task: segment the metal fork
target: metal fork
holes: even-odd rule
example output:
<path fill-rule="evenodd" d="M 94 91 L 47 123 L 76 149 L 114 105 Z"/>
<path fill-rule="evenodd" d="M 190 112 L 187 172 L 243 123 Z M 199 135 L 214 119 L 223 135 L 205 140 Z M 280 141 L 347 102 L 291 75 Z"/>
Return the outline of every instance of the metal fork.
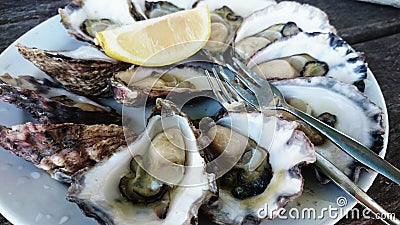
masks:
<path fill-rule="evenodd" d="M 277 109 L 286 111 L 294 115 L 308 124 L 313 127 L 328 138 L 334 144 L 354 158 L 370 168 L 383 175 L 395 182 L 395 183 L 400 184 L 400 170 L 395 167 L 365 146 L 356 140 L 345 134 L 329 126 L 315 118 L 287 104 L 283 95 L 277 88 L 266 80 L 261 78 L 256 74 L 249 70 L 245 65 L 235 58 L 234 59 L 235 64 L 240 68 L 243 73 L 238 72 L 234 73 L 244 85 L 245 85 L 254 93 L 265 92 L 265 89 L 271 89 L 276 101 L 276 104 L 272 105 L 267 105 L 272 101 L 265 100 L 256 95 L 257 101 L 257 105 L 254 104 L 255 100 L 253 99 L 246 100 L 246 96 L 240 96 L 246 101 L 255 107 L 259 107 L 263 109 Z M 226 82 L 240 95 L 243 91 L 241 87 L 235 83 L 231 81 L 227 75 L 221 73 Z M 234 70 L 230 65 L 229 69 Z"/>
<path fill-rule="evenodd" d="M 212 76 L 207 69 L 204 71 L 211 87 L 216 97 L 221 104 L 227 111 L 236 112 L 244 109 L 243 104 L 250 104 L 252 107 L 259 108 L 258 101 L 252 94 L 255 94 L 253 84 L 247 82 L 245 78 L 238 73 L 230 66 L 227 67 L 237 75 L 240 80 L 254 92 L 250 93 L 232 82 L 228 75 L 224 72 L 224 68 L 219 65 L 219 72 L 214 68 L 212 68 Z M 362 205 L 377 215 L 377 217 L 387 224 L 400 224 L 400 220 L 396 218 L 379 217 L 379 215 L 389 215 L 389 213 L 381 206 L 377 203 L 352 181 L 339 169 L 328 160 L 321 155 L 320 153 L 316 152 L 316 164 L 321 170 L 325 174 L 341 188 L 357 200 Z M 219 74 L 222 76 L 225 81 L 228 79 L 228 82 L 221 82 Z M 216 82 L 211 81 L 213 77 Z M 272 84 L 270 88 L 274 88 Z M 272 89 L 274 93 L 274 89 Z"/>

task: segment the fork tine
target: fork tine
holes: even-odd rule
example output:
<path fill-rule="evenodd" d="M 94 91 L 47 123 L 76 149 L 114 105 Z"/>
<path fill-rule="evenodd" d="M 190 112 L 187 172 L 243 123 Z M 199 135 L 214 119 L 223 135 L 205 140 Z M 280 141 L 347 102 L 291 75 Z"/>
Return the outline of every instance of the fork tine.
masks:
<path fill-rule="evenodd" d="M 219 77 L 219 76 L 215 68 L 212 68 L 212 71 L 214 76 L 216 80 L 217 85 L 218 85 L 220 90 L 222 91 L 223 95 L 228 102 L 228 103 L 232 103 L 232 102 L 236 101 L 232 96 L 231 91 L 230 94 L 224 84 Z"/>
<path fill-rule="evenodd" d="M 233 89 L 232 88 L 229 81 L 230 79 L 229 77 L 225 72 L 222 66 L 219 66 L 220 75 L 222 76 L 225 81 L 223 84 L 225 88 L 226 88 L 230 91 L 228 91 L 231 95 L 232 97 L 233 95 L 233 99 L 237 101 L 242 100 L 240 96 L 238 95 L 237 91 L 236 91 Z"/>
<path fill-rule="evenodd" d="M 252 95 L 249 91 L 245 90 L 239 86 L 237 85 L 235 85 L 229 82 L 230 83 L 227 83 L 230 88 L 239 95 L 241 99 L 242 99 L 252 106 L 253 107 L 258 107 L 258 102 L 254 95 Z"/>
<path fill-rule="evenodd" d="M 258 102 L 254 94 L 249 91 L 244 89 L 238 84 L 230 79 L 229 78 L 223 71 L 222 66 L 221 68 L 221 74 L 225 81 L 225 82 L 231 91 L 231 93 L 235 93 L 237 97 L 237 99 L 241 99 L 245 101 L 254 107 L 258 106 Z"/>
<path fill-rule="evenodd" d="M 213 68 L 212 67 L 213 76 L 210 74 L 208 70 L 205 70 L 205 73 L 212 90 L 217 98 L 219 102 L 223 103 L 231 103 L 237 99 L 237 96 L 234 91 L 230 90 L 232 89 L 227 90 L 228 86 L 224 85 L 220 79 L 219 78 L 217 71 Z M 215 82 L 213 82 L 211 77 L 215 78 Z M 231 96 L 234 95 L 234 97 Z"/>
<path fill-rule="evenodd" d="M 235 74 L 235 75 L 243 85 L 247 87 L 248 91 L 253 92 L 251 93 L 255 94 L 253 90 L 255 89 L 253 88 L 255 88 L 253 84 L 251 84 L 248 82 L 246 80 L 242 75 L 229 64 L 228 64 L 225 66 Z M 230 80 L 228 76 L 227 75 L 225 76 L 224 77 L 225 80 Z"/>
<path fill-rule="evenodd" d="M 217 98 L 219 102 L 224 102 L 226 101 L 219 91 L 219 87 L 213 82 L 212 81 L 211 76 L 208 70 L 204 70 L 205 73 L 210 86 L 214 94 Z"/>
<path fill-rule="evenodd" d="M 251 88 L 255 88 L 254 85 L 252 85 L 245 81 L 244 77 L 242 77 L 238 72 L 237 74 L 235 70 L 231 70 L 235 73 L 235 76 L 241 76 L 239 77 L 238 77 L 241 82 L 242 78 L 244 80 L 243 83 L 248 89 L 249 90 L 245 90 L 233 81 L 231 79 L 225 72 L 222 66 L 219 66 L 221 76 L 224 78 L 226 84 L 229 84 L 226 86 L 230 87 L 231 91 L 236 94 L 241 93 L 244 95 L 245 93 L 246 98 L 248 97 L 248 93 L 247 92 L 254 94 L 253 89 Z M 233 68 L 229 65 L 228 64 L 228 69 L 231 68 Z"/>
<path fill-rule="evenodd" d="M 271 90 L 274 94 L 275 95 L 281 99 L 284 99 L 284 97 L 280 90 L 274 85 L 273 84 L 269 84 L 269 86 L 271 89 Z"/>

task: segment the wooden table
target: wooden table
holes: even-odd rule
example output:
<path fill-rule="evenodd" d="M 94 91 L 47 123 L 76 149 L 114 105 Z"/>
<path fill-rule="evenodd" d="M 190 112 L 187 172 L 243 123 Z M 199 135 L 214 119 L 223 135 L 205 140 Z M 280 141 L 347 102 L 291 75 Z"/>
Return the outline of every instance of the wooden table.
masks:
<path fill-rule="evenodd" d="M 400 9 L 349 0 L 334 1 L 318 0 L 299 0 L 299 2 L 308 3 L 317 6 L 327 13 L 333 25 L 337 28 L 339 34 L 357 50 L 363 52 L 383 92 L 389 113 L 390 132 L 389 143 L 386 159 L 396 166 L 400 167 L 400 65 Z M 17 1 L 1 0 L 0 5 L 0 53 L 16 39 L 30 29 L 52 16 L 57 14 L 57 8 L 62 7 L 67 4 L 70 0 L 21 0 Z M 378 176 L 368 193 L 372 197 L 386 209 L 390 212 L 395 212 L 400 218 L 400 186 L 394 184 L 382 176 Z M 380 221 L 343 219 L 337 224 L 380 224 Z M 0 215 L 0 224 L 11 224 L 6 220 Z"/>

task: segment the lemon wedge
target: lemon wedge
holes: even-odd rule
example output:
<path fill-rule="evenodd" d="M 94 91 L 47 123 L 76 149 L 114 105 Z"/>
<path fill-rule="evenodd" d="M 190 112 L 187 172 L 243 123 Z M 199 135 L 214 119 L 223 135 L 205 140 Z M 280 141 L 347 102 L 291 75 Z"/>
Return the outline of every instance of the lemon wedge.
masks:
<path fill-rule="evenodd" d="M 138 65 L 149 66 L 162 66 L 174 63 L 189 57 L 201 49 L 207 42 L 210 36 L 211 28 L 210 13 L 207 6 L 186 10 L 180 11 L 160 17 L 141 21 L 128 25 L 96 33 L 95 42 L 102 47 L 107 55 L 118 60 Z"/>

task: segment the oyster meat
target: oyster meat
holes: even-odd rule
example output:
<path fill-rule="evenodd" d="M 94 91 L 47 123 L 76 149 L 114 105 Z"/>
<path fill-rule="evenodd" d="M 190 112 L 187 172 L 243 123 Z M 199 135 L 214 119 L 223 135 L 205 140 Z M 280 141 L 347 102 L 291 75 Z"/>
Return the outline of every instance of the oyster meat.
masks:
<path fill-rule="evenodd" d="M 205 162 L 200 154 L 193 127 L 184 115 L 177 114 L 177 110 L 167 101 L 160 100 L 156 103 L 163 113 L 152 116 L 144 132 L 136 140 L 127 147 L 92 167 L 77 173 L 73 178 L 72 184 L 68 191 L 67 199 L 78 204 L 85 214 L 94 218 L 103 224 L 188 224 L 197 220 L 197 212 L 200 206 L 211 198 L 215 192 L 214 176 L 206 172 Z"/>
<path fill-rule="evenodd" d="M 343 83 L 332 78 L 324 77 L 314 77 L 305 79 L 299 78 L 273 82 L 286 98 L 303 102 L 308 107 L 299 107 L 298 102 L 296 106 L 316 117 L 326 117 L 328 114 L 328 120 L 321 119 L 326 122 L 332 121 L 332 116 L 334 116 L 334 120 L 331 124 L 337 129 L 357 140 L 378 154 L 383 149 L 383 140 L 384 128 L 382 124 L 382 110 L 368 99 L 365 95 L 352 85 Z M 321 142 L 313 140 L 320 139 L 317 133 L 305 127 L 306 133 L 315 145 L 315 149 L 326 158 L 344 172 L 356 180 L 358 178 L 360 165 L 353 159 L 329 141 L 323 139 Z M 285 119 L 292 119 L 286 115 L 283 114 Z"/>
<path fill-rule="evenodd" d="M 54 79 L 59 82 L 68 90 L 81 95 L 96 96 L 110 96 L 111 92 L 108 80 L 116 71 L 127 69 L 130 65 L 110 58 L 96 48 L 91 46 L 82 46 L 72 51 L 48 51 L 35 48 L 32 48 L 18 44 L 17 47 L 20 54 L 26 59 L 30 61 L 36 66 Z"/>
<path fill-rule="evenodd" d="M 24 110 L 41 123 L 63 123 L 90 124 L 122 124 L 122 117 L 109 107 L 103 106 L 85 97 L 74 94 L 67 91 L 55 83 L 46 79 L 40 79 L 29 76 L 20 76 L 16 78 L 11 77 L 8 73 L 0 77 L 0 101 L 11 103 Z"/>
<path fill-rule="evenodd" d="M 297 197 L 302 193 L 303 181 L 300 169 L 302 165 L 315 162 L 315 156 L 313 145 L 303 132 L 299 131 L 299 123 L 281 120 L 273 116 L 268 117 L 261 113 L 232 113 L 227 117 L 223 118 L 217 122 L 217 126 L 210 129 L 208 133 L 215 137 L 210 146 L 214 156 L 221 157 L 214 153 L 239 150 L 245 151 L 235 166 L 218 180 L 219 188 L 219 196 L 216 201 L 204 206 L 205 213 L 211 216 L 212 220 L 218 224 L 242 224 L 248 222 L 260 223 L 263 218 L 271 219 L 276 217 L 279 209 L 284 207 L 289 201 Z M 220 141 L 222 137 L 235 144 Z"/>
<path fill-rule="evenodd" d="M 248 61 L 247 65 L 262 77 L 271 78 L 276 78 L 280 79 L 289 77 L 282 77 L 276 76 L 276 70 L 271 68 L 271 64 L 279 64 L 282 71 L 286 74 L 293 74 L 292 78 L 305 74 L 308 76 L 313 74 L 318 75 L 325 75 L 336 79 L 343 82 L 357 86 L 359 90 L 363 91 L 365 87 L 364 80 L 367 76 L 367 66 L 361 53 L 357 52 L 340 37 L 332 33 L 320 33 L 316 32 L 312 33 L 300 32 L 298 34 L 286 37 L 272 43 L 255 53 Z M 298 71 L 294 68 L 302 69 L 303 72 L 297 73 L 289 71 Z M 286 66 L 282 66 L 283 62 Z"/>
<path fill-rule="evenodd" d="M 307 32 L 326 32 L 336 33 L 335 28 L 329 24 L 328 16 L 321 10 L 313 6 L 306 4 L 302 4 L 291 1 L 284 1 L 277 4 L 273 4 L 263 9 L 255 11 L 245 19 L 238 29 L 235 38 L 234 44 L 236 52 L 244 59 L 247 59 L 257 51 L 272 42 L 285 36 L 288 36 L 302 31 Z"/>
<path fill-rule="evenodd" d="M 122 146 L 126 146 L 125 133 L 128 141 L 133 139 L 137 136 L 131 131 L 127 130 L 123 131 L 123 127 L 115 125 L 87 125 L 66 123 L 62 124 L 34 124 L 30 122 L 28 123 L 14 126 L 10 128 L 4 126 L 0 126 L 0 146 L 18 156 L 32 163 L 39 168 L 44 170 L 50 174 L 54 179 L 69 183 L 70 181 L 70 176 L 79 170 L 95 164 L 105 157 L 117 151 Z"/>

